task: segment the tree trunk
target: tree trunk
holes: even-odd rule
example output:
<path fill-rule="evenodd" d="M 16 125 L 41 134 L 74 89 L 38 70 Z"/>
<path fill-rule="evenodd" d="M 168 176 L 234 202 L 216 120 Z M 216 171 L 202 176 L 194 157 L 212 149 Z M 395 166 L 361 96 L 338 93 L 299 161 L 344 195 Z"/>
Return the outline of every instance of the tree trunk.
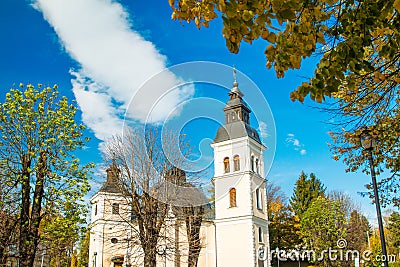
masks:
<path fill-rule="evenodd" d="M 200 232 L 204 211 L 204 207 L 201 206 L 197 207 L 185 207 L 186 212 L 186 216 L 185 220 L 186 222 L 187 236 L 189 246 L 188 261 L 188 267 L 197 267 L 198 258 L 201 250 Z"/>
<path fill-rule="evenodd" d="M 30 173 L 28 169 L 31 164 L 31 160 L 29 159 L 29 155 L 25 155 L 23 159 L 23 170 L 22 197 L 21 220 L 20 250 L 20 267 L 33 267 L 37 247 L 39 240 L 39 227 L 42 217 L 41 211 L 44 192 L 44 182 L 47 169 L 47 158 L 46 153 L 42 151 L 39 157 L 38 168 L 36 172 L 36 181 L 32 203 L 31 216 L 29 216 L 30 204 Z"/>
<path fill-rule="evenodd" d="M 144 266 L 149 267 L 156 267 L 156 253 L 154 248 L 153 250 L 149 250 L 145 251 L 144 260 Z"/>
<path fill-rule="evenodd" d="M 22 158 L 21 189 L 21 201 L 20 222 L 21 220 L 20 227 L 19 250 L 20 260 L 20 267 L 30 267 L 29 249 L 31 241 L 29 228 L 30 229 L 30 194 L 30 174 L 31 160 L 29 154 L 25 154 Z"/>
<path fill-rule="evenodd" d="M 2 240 L 2 242 L 0 242 L 0 266 L 6 266 L 8 255 L 6 254 L 10 251 L 8 251 L 8 247 L 13 244 L 15 244 L 15 239 L 14 239 L 17 235 L 15 229 L 17 227 L 18 221 L 15 215 L 11 217 L 7 217 L 3 219 L 5 220 L 1 220 L 1 223 L 4 224 L 3 227 L 4 230 L 1 233 L 0 240 Z M 5 216 L 9 216 L 6 213 Z"/>
<path fill-rule="evenodd" d="M 30 253 L 31 261 L 30 259 L 31 265 L 29 266 L 33 266 L 35 256 L 37 247 L 39 242 L 39 228 L 42 217 L 41 211 L 42 209 L 42 203 L 44 192 L 44 182 L 47 171 L 47 157 L 46 153 L 42 151 L 39 158 L 37 174 L 36 175 L 36 182 L 32 205 L 31 226 L 30 232 L 32 239 L 32 245 L 30 248 Z"/>

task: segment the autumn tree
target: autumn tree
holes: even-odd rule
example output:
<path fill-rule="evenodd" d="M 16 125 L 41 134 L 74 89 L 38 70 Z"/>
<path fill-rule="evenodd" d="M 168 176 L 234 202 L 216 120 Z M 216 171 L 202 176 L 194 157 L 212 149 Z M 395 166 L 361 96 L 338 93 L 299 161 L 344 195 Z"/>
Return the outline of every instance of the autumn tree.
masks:
<path fill-rule="evenodd" d="M 318 262 L 318 266 L 331 266 L 332 264 L 331 260 L 325 253 L 325 257 L 322 257 L 323 253 L 322 252 L 330 247 L 332 249 L 337 248 L 337 242 L 338 240 L 346 237 L 346 229 L 340 226 L 345 224 L 346 220 L 345 216 L 340 207 L 339 203 L 328 199 L 322 196 L 319 196 L 313 200 L 309 207 L 301 216 L 301 235 L 305 245 L 308 249 L 312 249 L 315 253 L 315 259 L 311 259 L 311 262 L 316 263 Z"/>
<path fill-rule="evenodd" d="M 392 253 L 397 254 L 400 252 L 400 214 L 397 212 L 392 212 L 389 218 L 388 227 L 387 226 L 388 232 L 389 246 L 391 249 Z"/>
<path fill-rule="evenodd" d="M 184 164 L 188 146 L 183 140 L 166 130 L 162 132 L 156 128 L 148 126 L 144 129 L 138 128 L 131 131 L 125 131 L 123 136 L 115 136 L 106 144 L 105 155 L 106 159 L 114 162 L 119 168 L 118 183 L 130 207 L 132 214 L 133 220 L 126 221 L 139 240 L 144 254 L 144 266 L 156 266 L 156 259 L 158 246 L 165 236 L 162 235 L 167 214 L 171 206 L 185 207 L 186 223 L 189 227 L 188 238 L 196 238 L 196 233 L 201 216 L 197 216 L 197 212 L 190 207 L 201 204 L 196 200 L 201 199 L 203 205 L 208 201 L 199 197 L 199 191 L 190 186 L 182 186 L 165 179 L 165 175 L 171 170 Z M 197 240 L 189 239 L 190 243 L 198 250 Z M 197 263 L 198 253 L 194 250 L 194 257 Z M 192 206 L 184 206 L 191 201 Z"/>
<path fill-rule="evenodd" d="M 6 95 L 4 102 L 0 104 L 0 159 L 4 173 L 10 176 L 18 192 L 19 248 L 20 266 L 29 267 L 33 266 L 36 249 L 40 239 L 39 227 L 44 217 L 50 216 L 56 212 L 74 212 L 77 217 L 82 216 L 84 209 L 83 198 L 89 189 L 88 174 L 91 165 L 81 166 L 78 160 L 73 153 L 82 147 L 85 143 L 82 133 L 85 127 L 74 120 L 77 108 L 69 102 L 66 97 L 60 97 L 56 85 L 52 88 L 39 85 L 36 89 L 33 85 L 21 86 L 21 89 L 11 89 Z"/>
<path fill-rule="evenodd" d="M 315 71 L 314 77 L 300 86 L 290 97 L 302 101 L 306 95 L 310 95 L 313 100 L 322 101 L 325 96 L 331 96 L 331 92 L 337 92 L 340 87 L 345 84 L 351 89 L 357 83 L 357 79 L 375 77 L 380 81 L 387 80 L 391 83 L 396 84 L 400 83 L 397 76 L 399 59 L 399 20 L 400 2 L 396 0 L 383 0 L 379 1 L 369 0 L 358 1 L 348 0 L 343 1 L 333 0 L 304 1 L 296 0 L 285 1 L 279 0 L 256 1 L 183 0 L 168 0 L 173 10 L 172 18 L 181 21 L 194 21 L 198 29 L 202 26 L 208 27 L 210 21 L 221 15 L 223 26 L 222 33 L 226 40 L 226 46 L 233 54 L 238 52 L 242 41 L 250 43 L 258 39 L 264 39 L 268 44 L 265 51 L 268 68 L 274 68 L 278 77 L 283 77 L 285 70 L 300 68 L 302 60 L 316 54 L 320 55 L 320 61 Z"/>
<path fill-rule="evenodd" d="M 366 250 L 368 243 L 368 235 L 371 231 L 371 227 L 366 217 L 355 210 L 353 210 L 350 215 L 346 230 L 347 234 L 347 249 L 356 250 L 360 252 Z"/>
<path fill-rule="evenodd" d="M 296 182 L 294 191 L 292 196 L 290 199 L 290 203 L 291 207 L 296 215 L 301 216 L 308 208 L 314 199 L 320 196 L 325 196 L 325 188 L 321 181 L 312 173 L 308 176 L 303 170 Z"/>
<path fill-rule="evenodd" d="M 333 153 L 336 159 L 342 158 L 348 166 L 348 171 L 356 171 L 365 162 L 362 150 L 358 144 L 359 127 L 367 124 L 381 144 L 374 152 L 377 156 L 376 164 L 392 173 L 383 179 L 381 188 L 384 202 L 400 205 L 397 193 L 399 189 L 399 169 L 400 163 L 398 146 L 400 129 L 399 95 L 400 37 L 400 0 L 321 0 L 313 1 L 291 0 L 287 1 L 277 0 L 252 1 L 186 0 L 168 0 L 173 11 L 172 19 L 182 21 L 194 21 L 197 27 L 208 27 L 209 22 L 221 15 L 223 24 L 222 33 L 226 40 L 226 46 L 232 52 L 237 53 L 242 42 L 251 43 L 259 38 L 266 41 L 265 55 L 267 68 L 274 68 L 278 77 L 283 77 L 285 72 L 290 69 L 298 69 L 305 58 L 316 56 L 319 60 L 312 77 L 302 83 L 291 94 L 291 99 L 303 102 L 306 95 L 318 102 L 324 101 L 326 97 L 331 97 L 324 109 L 332 113 L 335 124 L 332 134 L 334 140 Z"/>
<path fill-rule="evenodd" d="M 277 248 L 284 249 L 293 249 L 295 246 L 300 244 L 300 220 L 298 216 L 294 214 L 290 207 L 287 203 L 287 199 L 281 188 L 270 181 L 267 181 L 266 186 L 267 208 L 269 223 L 270 246 L 272 251 Z"/>

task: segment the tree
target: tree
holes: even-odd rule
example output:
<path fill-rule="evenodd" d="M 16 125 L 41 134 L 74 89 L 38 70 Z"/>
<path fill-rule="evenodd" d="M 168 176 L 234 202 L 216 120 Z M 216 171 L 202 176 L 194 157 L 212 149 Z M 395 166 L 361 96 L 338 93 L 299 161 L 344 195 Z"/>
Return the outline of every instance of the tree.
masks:
<path fill-rule="evenodd" d="M 271 252 L 277 248 L 282 249 L 291 249 L 295 248 L 295 246 L 300 244 L 300 224 L 299 217 L 293 213 L 289 206 L 286 202 L 286 197 L 279 186 L 277 186 L 268 180 L 266 184 L 267 208 L 269 223 L 269 229 Z"/>
<path fill-rule="evenodd" d="M 339 206 L 343 213 L 346 219 L 350 219 L 351 215 L 352 212 L 360 209 L 357 205 L 354 204 L 351 198 L 348 194 L 338 191 L 330 191 L 327 196 L 327 198 L 339 204 Z M 341 227 L 346 227 L 345 225 L 341 225 Z"/>
<path fill-rule="evenodd" d="M 321 103 L 327 97 L 333 97 L 326 109 L 333 114 L 336 126 L 332 133 L 335 144 L 332 148 L 336 160 L 342 157 L 351 172 L 357 170 L 364 161 L 357 137 L 361 125 L 369 125 L 380 142 L 379 148 L 375 151 L 377 155 L 376 163 L 391 171 L 392 175 L 384 179 L 381 187 L 384 192 L 385 201 L 399 206 L 399 173 L 400 163 L 398 146 L 400 129 L 399 91 L 400 51 L 400 0 L 319 0 L 313 1 L 291 0 L 237 1 L 201 0 L 169 0 L 173 19 L 187 22 L 194 21 L 197 27 L 208 26 L 209 22 L 221 15 L 223 24 L 222 33 L 226 40 L 226 45 L 231 52 L 237 53 L 242 41 L 250 43 L 260 38 L 269 43 L 264 51 L 267 61 L 266 68 L 274 68 L 278 77 L 283 77 L 286 70 L 300 68 L 303 59 L 316 55 L 319 59 L 313 77 L 299 85 L 291 94 L 291 99 L 303 102 L 305 97 L 309 95 L 311 99 Z"/>
<path fill-rule="evenodd" d="M 382 257 L 378 257 L 382 255 L 382 248 L 378 229 L 374 229 L 371 234 L 369 238 L 370 240 L 370 244 L 369 251 L 370 249 L 370 254 L 367 260 L 363 265 L 369 267 L 382 266 L 383 264 L 382 260 L 381 262 Z"/>
<path fill-rule="evenodd" d="M 185 218 L 186 232 L 188 243 L 188 267 L 196 267 L 197 265 L 199 255 L 202 247 L 201 244 L 200 232 L 201 226 L 203 220 L 204 212 L 204 206 L 190 206 L 188 207 L 184 207 L 183 210 Z"/>
<path fill-rule="evenodd" d="M 237 53 L 242 41 L 250 43 L 257 39 L 261 38 L 270 43 L 265 50 L 268 68 L 274 67 L 278 77 L 282 77 L 286 70 L 300 67 L 302 60 L 314 54 L 322 53 L 314 77 L 307 82 L 302 84 L 292 95 L 292 99 L 303 100 L 304 96 L 310 94 L 312 98 L 322 102 L 324 96 L 331 96 L 331 92 L 337 92 L 340 86 L 346 83 L 351 89 L 354 85 L 357 77 L 370 77 L 382 73 L 389 68 L 394 68 L 397 72 L 396 65 L 399 61 L 399 19 L 400 4 L 399 0 L 381 1 L 367 0 L 361 1 L 347 0 L 343 1 L 333 0 L 303 1 L 297 0 L 283 1 L 279 0 L 259 1 L 168 0 L 173 10 L 172 18 L 181 21 L 194 21 L 198 29 L 202 26 L 208 27 L 208 23 L 221 14 L 223 25 L 222 33 L 226 40 L 226 45 L 231 52 Z M 399 81 L 394 72 L 381 80 L 391 79 L 397 85 Z"/>
<path fill-rule="evenodd" d="M 89 253 L 90 235 L 90 231 L 87 229 L 83 230 L 85 231 L 81 231 L 81 235 L 80 240 L 78 246 L 77 263 L 77 267 L 86 267 L 90 264 L 88 263 L 89 259 Z"/>
<path fill-rule="evenodd" d="M 19 224 L 19 243 L 20 265 L 24 267 L 33 266 L 36 249 L 40 238 L 39 227 L 43 218 L 56 212 L 67 212 L 74 213 L 78 218 L 84 214 L 83 197 L 89 189 L 88 176 L 91 164 L 81 166 L 78 159 L 74 156 L 73 152 L 81 148 L 85 143 L 82 133 L 85 127 L 75 122 L 76 107 L 69 103 L 66 97 L 59 97 L 56 85 L 52 88 L 39 85 L 37 89 L 32 85 L 27 85 L 26 89 L 21 83 L 21 89 L 11 89 L 6 95 L 6 99 L 0 106 L 0 156 L 4 172 L 11 176 L 18 190 L 19 212 L 18 216 Z"/>
<path fill-rule="evenodd" d="M 389 244 L 392 249 L 393 254 L 398 254 L 400 251 L 400 214 L 397 212 L 392 212 L 389 218 L 389 221 L 387 229 L 388 229 Z"/>
<path fill-rule="evenodd" d="M 321 181 L 317 178 L 316 178 L 315 174 L 311 173 L 309 177 L 302 171 L 296 183 L 295 187 L 294 192 L 290 200 L 290 204 L 293 210 L 296 215 L 301 216 L 308 208 L 314 199 L 315 199 L 319 196 L 325 196 L 325 188 Z"/>
<path fill-rule="evenodd" d="M 371 227 L 366 217 L 355 210 L 353 210 L 350 215 L 350 218 L 348 222 L 346 232 L 347 230 L 347 249 L 356 250 L 360 252 L 365 250 L 368 245 L 368 235 L 371 231 Z"/>
<path fill-rule="evenodd" d="M 123 136 L 114 136 L 106 145 L 105 158 L 114 162 L 113 165 L 118 166 L 118 174 L 114 175 L 118 178 L 118 183 L 131 210 L 134 220 L 126 220 L 133 232 L 137 235 L 144 254 L 144 266 L 155 267 L 158 246 L 163 237 L 162 232 L 170 205 L 183 207 L 191 199 L 191 206 L 199 205 L 199 191 L 190 187 L 182 187 L 165 179 L 165 175 L 176 167 L 183 168 L 189 148 L 186 142 L 169 131 L 165 130 L 161 133 L 156 127 L 146 127 L 145 129 L 137 128 L 130 131 L 125 131 Z M 188 218 L 190 226 L 188 231 L 195 234 L 187 236 L 191 238 L 196 235 L 198 218 L 194 210 L 189 209 Z M 197 245 L 194 241 L 190 239 L 190 244 Z M 169 140 L 163 144 L 162 140 Z"/>
<path fill-rule="evenodd" d="M 10 248 L 14 247 L 16 252 L 16 248 L 15 244 L 17 244 L 18 233 L 17 229 L 19 228 L 18 211 L 19 213 L 18 196 L 18 191 L 15 187 L 15 182 L 2 166 L 0 164 L 0 225 L 3 225 L 0 229 L 0 240 L 3 240 L 0 243 L 0 265 L 4 264 L 5 265 L 7 264 L 7 260 L 8 254 L 12 254 L 14 252 Z"/>
<path fill-rule="evenodd" d="M 327 254 L 323 252 L 325 250 L 329 248 L 337 248 L 337 241 L 346 237 L 346 229 L 341 227 L 347 221 L 338 203 L 321 196 L 314 199 L 309 207 L 301 216 L 301 235 L 304 243 L 308 249 L 312 249 L 315 254 L 315 258 L 310 261 L 314 263 L 319 262 L 323 266 L 331 266 L 332 264 L 331 260 Z"/>
<path fill-rule="evenodd" d="M 55 267 L 70 266 L 76 258 L 76 253 L 75 248 L 79 239 L 81 229 L 79 225 L 85 223 L 84 218 L 74 217 L 70 218 L 66 213 L 65 215 L 59 214 L 58 215 L 54 214 L 54 215 L 43 218 L 40 228 L 41 235 L 40 246 L 47 256 L 49 257 L 50 265 Z"/>

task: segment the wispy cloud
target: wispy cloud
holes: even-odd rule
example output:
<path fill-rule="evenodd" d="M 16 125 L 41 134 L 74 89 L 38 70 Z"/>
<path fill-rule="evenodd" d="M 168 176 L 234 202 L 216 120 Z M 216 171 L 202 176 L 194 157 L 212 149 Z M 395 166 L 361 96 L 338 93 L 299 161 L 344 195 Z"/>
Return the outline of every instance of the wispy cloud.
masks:
<path fill-rule="evenodd" d="M 267 124 L 265 122 L 261 121 L 259 121 L 259 127 L 258 129 L 260 133 L 263 138 L 267 138 L 269 135 L 267 129 Z"/>
<path fill-rule="evenodd" d="M 44 17 L 55 30 L 63 47 L 68 54 L 80 64 L 80 69 L 70 71 L 74 77 L 71 82 L 76 99 L 83 113 L 82 118 L 83 122 L 91 128 L 98 139 L 104 140 L 114 133 L 120 132 L 123 124 L 123 117 L 131 99 L 146 80 L 165 69 L 166 65 L 166 57 L 159 52 L 156 47 L 133 30 L 128 14 L 120 4 L 112 0 L 35 0 L 34 7 L 42 12 Z M 148 115 L 148 111 L 153 109 L 152 118 L 153 122 L 162 121 L 179 102 L 192 96 L 194 91 L 193 87 L 178 88 L 169 92 L 167 97 L 163 97 L 166 91 L 170 90 L 183 82 L 170 71 L 164 71 L 156 86 L 152 87 L 150 92 L 140 101 L 141 105 L 130 107 L 127 116 L 131 119 L 144 122 Z M 157 108 L 152 107 L 157 101 Z"/>
<path fill-rule="evenodd" d="M 286 141 L 287 145 L 291 146 L 294 150 L 299 152 L 301 156 L 302 155 L 306 155 L 307 153 L 306 149 L 304 149 L 304 143 L 303 145 L 297 137 L 292 133 L 288 133 L 287 136 Z"/>

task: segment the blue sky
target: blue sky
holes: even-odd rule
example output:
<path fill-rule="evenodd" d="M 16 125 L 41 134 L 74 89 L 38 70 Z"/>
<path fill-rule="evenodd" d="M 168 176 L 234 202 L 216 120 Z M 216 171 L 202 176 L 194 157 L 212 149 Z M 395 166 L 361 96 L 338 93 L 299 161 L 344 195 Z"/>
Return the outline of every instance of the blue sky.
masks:
<path fill-rule="evenodd" d="M 317 58 L 311 58 L 305 61 L 300 70 L 286 72 L 284 79 L 277 79 L 273 70 L 266 69 L 263 51 L 266 45 L 265 41 L 256 41 L 252 45 L 242 44 L 239 54 L 231 54 L 227 49 L 221 33 L 221 20 L 212 21 L 209 28 L 196 29 L 193 24 L 181 23 L 171 20 L 171 12 L 167 0 L 129 1 L 91 0 L 48 0 L 28 1 L 2 0 L 0 4 L 0 30 L 2 38 L 0 45 L 0 68 L 1 100 L 9 88 L 21 83 L 41 83 L 48 85 L 58 84 L 62 93 L 71 99 L 76 99 L 80 107 L 79 117 L 88 127 L 86 134 L 93 138 L 87 149 L 79 153 L 82 161 L 102 162 L 99 144 L 120 129 L 123 123 L 122 119 L 127 109 L 131 120 L 144 121 L 149 107 L 154 101 L 153 97 L 162 94 L 165 86 L 172 87 L 194 74 L 178 74 L 164 68 L 191 61 L 209 61 L 237 67 L 239 86 L 243 92 L 248 91 L 245 74 L 260 89 L 272 112 L 276 128 L 276 147 L 274 160 L 267 178 L 282 187 L 288 197 L 292 194 L 294 183 L 303 169 L 306 173 L 314 172 L 330 190 L 345 191 L 359 204 L 370 220 L 374 221 L 374 207 L 368 199 L 360 197 L 357 192 L 364 191 L 364 185 L 371 179 L 363 173 L 345 173 L 343 163 L 333 161 L 327 143 L 331 141 L 327 132 L 331 130 L 328 122 L 329 116 L 312 107 L 317 105 L 308 100 L 303 104 L 291 101 L 289 95 L 305 78 L 312 75 Z M 184 107 L 169 113 L 183 101 L 203 97 L 223 103 L 227 100 L 226 90 L 217 86 L 189 83 L 171 92 L 154 112 L 154 121 L 164 120 L 167 113 L 177 120 L 191 110 Z M 192 120 L 183 127 L 206 159 L 211 157 L 211 150 L 207 144 L 215 135 L 219 121 L 223 119 L 222 110 L 205 108 L 208 112 L 212 111 L 216 121 L 210 120 Z M 131 98 L 149 77 L 163 71 L 156 92 L 147 91 L 138 104 L 132 105 Z M 225 84 L 233 82 L 232 73 L 214 74 Z M 249 102 L 251 109 L 261 110 L 267 107 Z M 267 127 L 270 136 L 275 134 L 270 123 Z M 257 115 L 264 116 L 263 112 L 259 110 Z"/>

